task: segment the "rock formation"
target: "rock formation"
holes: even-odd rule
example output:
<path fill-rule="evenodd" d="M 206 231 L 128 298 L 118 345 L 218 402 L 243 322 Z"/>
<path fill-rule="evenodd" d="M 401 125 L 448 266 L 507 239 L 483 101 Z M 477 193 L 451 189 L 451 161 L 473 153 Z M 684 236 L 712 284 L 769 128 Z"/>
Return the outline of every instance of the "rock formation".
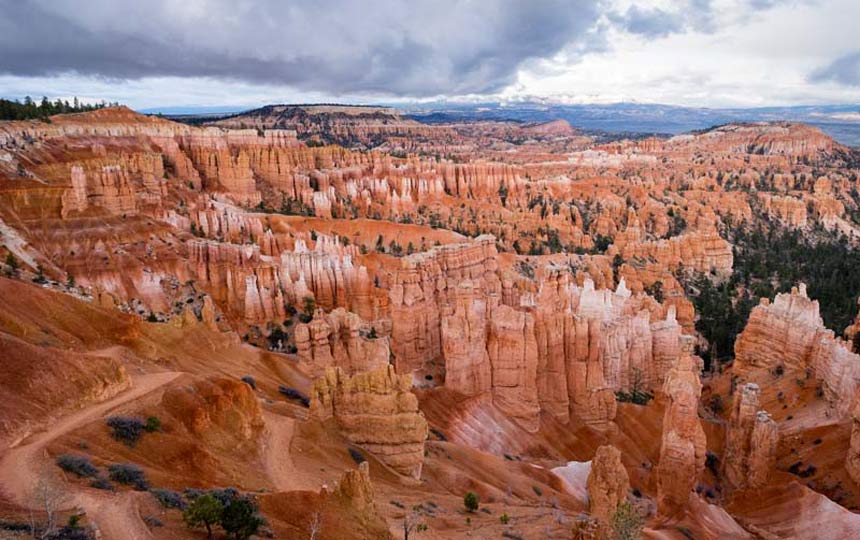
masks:
<path fill-rule="evenodd" d="M 197 381 L 191 387 L 173 388 L 164 393 L 162 404 L 178 421 L 182 422 L 193 436 L 206 442 L 210 447 L 233 448 L 238 444 L 255 440 L 264 426 L 261 407 L 257 398 L 250 386 L 238 380 L 219 378 Z"/>
<path fill-rule="evenodd" d="M 737 489 L 761 487 L 765 484 L 774 466 L 779 435 L 777 426 L 768 413 L 759 408 L 759 386 L 749 382 L 736 391 L 731 414 L 726 431 L 726 443 L 723 461 L 723 475 L 728 485 Z"/>
<path fill-rule="evenodd" d="M 666 410 L 663 421 L 663 430 L 659 461 L 656 469 L 658 489 L 658 511 L 665 515 L 670 515 L 686 506 L 696 482 L 704 468 L 706 448 L 705 434 L 698 416 L 698 404 L 701 394 L 702 386 L 699 379 L 697 363 L 690 354 L 692 347 L 692 338 L 684 337 L 682 343 L 682 355 L 674 368 L 669 371 L 663 389 L 667 402 Z"/>
<path fill-rule="evenodd" d="M 386 365 L 372 371 L 360 373 L 350 377 L 341 368 L 328 368 L 324 376 L 315 382 L 311 397 L 311 414 L 322 421 L 333 417 L 342 433 L 355 444 L 365 448 L 398 473 L 416 479 L 420 478 L 424 456 L 424 443 L 428 433 L 428 427 L 423 415 L 418 409 L 418 400 L 411 391 L 411 376 L 396 374 L 393 366 Z"/>
<path fill-rule="evenodd" d="M 598 448 L 592 461 L 590 473 L 587 480 L 588 500 L 588 511 L 591 516 L 605 523 L 611 523 L 612 518 L 619 504 L 626 500 L 630 488 L 628 474 L 621 460 L 621 452 L 613 446 L 607 445 Z"/>
<path fill-rule="evenodd" d="M 786 369 L 801 371 L 809 370 L 821 381 L 825 398 L 839 416 L 847 415 L 854 401 L 860 376 L 860 356 L 851 352 L 849 344 L 835 336 L 833 332 L 825 328 L 819 313 L 818 302 L 808 298 L 805 285 L 801 284 L 789 293 L 778 294 L 772 304 L 765 298 L 752 311 L 747 325 L 735 343 L 736 366 L 741 370 L 782 366 Z"/>

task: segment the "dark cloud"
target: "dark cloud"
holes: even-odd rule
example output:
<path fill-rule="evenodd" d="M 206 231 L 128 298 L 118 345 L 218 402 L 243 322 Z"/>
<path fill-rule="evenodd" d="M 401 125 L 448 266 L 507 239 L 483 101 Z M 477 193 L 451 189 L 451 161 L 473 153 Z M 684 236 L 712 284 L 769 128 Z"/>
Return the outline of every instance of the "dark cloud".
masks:
<path fill-rule="evenodd" d="M 651 37 L 661 37 L 682 31 L 684 27 L 684 21 L 680 13 L 674 13 L 658 8 L 643 8 L 633 5 L 622 14 L 615 13 L 609 15 L 610 20 L 621 28 L 630 33 Z"/>
<path fill-rule="evenodd" d="M 234 0 L 150 0 L 146 2 L 106 0 L 0 0 L 0 73 L 24 76 L 49 76 L 69 72 L 112 79 L 137 79 L 149 76 L 205 77 L 268 84 L 286 84 L 302 90 L 332 93 L 374 93 L 417 96 L 495 92 L 513 82 L 518 67 L 527 60 L 551 56 L 561 50 L 588 50 L 587 41 L 595 39 L 593 29 L 600 16 L 600 3 L 587 0 L 488 0 L 481 2 L 425 0 L 377 0 L 369 3 L 350 0 L 260 0 L 253 2 Z"/>
<path fill-rule="evenodd" d="M 647 8 L 631 5 L 625 12 L 609 12 L 607 17 L 616 27 L 626 32 L 650 38 L 656 38 L 689 31 L 708 33 L 716 32 L 719 27 L 712 0 L 680 0 L 675 2 L 670 10 L 655 7 Z M 746 16 L 757 11 L 765 11 L 790 1 L 805 1 L 803 0 L 742 0 L 737 7 L 738 11 Z"/>
<path fill-rule="evenodd" d="M 810 79 L 814 82 L 833 81 L 844 85 L 853 86 L 860 86 L 860 50 L 835 58 L 831 63 L 816 70 L 810 75 Z"/>

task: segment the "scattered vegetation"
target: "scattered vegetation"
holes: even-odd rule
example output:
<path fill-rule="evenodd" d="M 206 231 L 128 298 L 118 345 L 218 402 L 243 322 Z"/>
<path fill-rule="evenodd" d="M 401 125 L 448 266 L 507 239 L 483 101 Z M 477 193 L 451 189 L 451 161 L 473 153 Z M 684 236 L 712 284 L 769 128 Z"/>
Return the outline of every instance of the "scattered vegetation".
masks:
<path fill-rule="evenodd" d="M 611 521 L 611 525 L 614 540 L 638 540 L 641 538 L 644 521 L 642 517 L 628 501 L 622 501 L 613 515 Z"/>

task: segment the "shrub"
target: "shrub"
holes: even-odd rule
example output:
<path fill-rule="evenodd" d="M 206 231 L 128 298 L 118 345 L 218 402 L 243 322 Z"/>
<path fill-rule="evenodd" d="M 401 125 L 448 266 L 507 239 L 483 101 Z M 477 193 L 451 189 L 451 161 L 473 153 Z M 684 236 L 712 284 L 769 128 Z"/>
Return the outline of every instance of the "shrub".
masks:
<path fill-rule="evenodd" d="M 654 398 L 653 394 L 644 391 L 634 390 L 629 393 L 621 391 L 616 391 L 616 401 L 633 403 L 637 405 L 647 405 L 649 401 Z"/>
<path fill-rule="evenodd" d="M 257 388 L 256 383 L 254 378 L 250 376 L 245 376 L 241 378 L 242 382 L 243 382 L 249 385 L 252 389 L 256 390 Z"/>
<path fill-rule="evenodd" d="M 352 458 L 356 464 L 360 464 L 366 461 L 366 459 L 361 452 L 357 449 L 353 448 L 349 448 L 349 452 Z"/>
<path fill-rule="evenodd" d="M 476 493 L 470 491 L 465 494 L 464 499 L 464 505 L 467 511 L 472 512 L 476 511 L 479 506 L 479 501 L 478 497 Z"/>
<path fill-rule="evenodd" d="M 166 508 L 185 509 L 187 505 L 181 494 L 172 490 L 158 488 L 160 489 L 152 489 L 150 492 L 162 506 Z"/>
<path fill-rule="evenodd" d="M 707 450 L 706 455 L 706 460 L 705 465 L 712 473 L 715 477 L 718 476 L 719 464 L 719 458 L 713 453 Z"/>
<path fill-rule="evenodd" d="M 309 407 L 310 401 L 308 397 L 300 391 L 296 389 L 283 386 L 279 386 L 279 392 L 283 395 L 291 399 L 298 400 L 304 407 Z"/>
<path fill-rule="evenodd" d="M 150 528 L 163 527 L 164 523 L 160 519 L 153 515 L 148 515 L 143 518 L 145 524 Z"/>
<path fill-rule="evenodd" d="M 134 417 L 112 416 L 107 419 L 106 423 L 112 430 L 112 436 L 117 440 L 123 442 L 129 446 L 133 446 L 141 437 L 145 426 L 142 420 Z"/>
<path fill-rule="evenodd" d="M 154 416 L 149 416 L 146 421 L 144 427 L 145 431 L 150 433 L 161 430 L 161 420 Z"/>
<path fill-rule="evenodd" d="M 500 523 L 504 525 L 506 525 L 509 523 L 510 519 L 510 518 L 507 513 L 503 513 L 500 517 Z"/>
<path fill-rule="evenodd" d="M 112 483 L 107 479 L 102 476 L 99 476 L 93 480 L 90 484 L 91 487 L 98 489 L 109 491 L 113 491 L 114 487 Z"/>
<path fill-rule="evenodd" d="M 88 530 L 77 526 L 66 526 L 40 537 L 48 540 L 92 540 L 92 536 Z"/>
<path fill-rule="evenodd" d="M 98 468 L 93 465 L 88 457 L 79 455 L 63 454 L 58 457 L 56 461 L 57 465 L 66 472 L 72 473 L 80 477 L 95 477 L 98 473 Z"/>
<path fill-rule="evenodd" d="M 714 415 L 718 415 L 722 413 L 724 409 L 724 405 L 721 395 L 715 394 L 709 399 L 708 407 Z"/>
<path fill-rule="evenodd" d="M 113 464 L 108 467 L 109 478 L 121 484 L 133 486 L 136 490 L 145 491 L 148 489 L 148 482 L 142 469 L 136 465 L 127 463 L 125 464 Z"/>

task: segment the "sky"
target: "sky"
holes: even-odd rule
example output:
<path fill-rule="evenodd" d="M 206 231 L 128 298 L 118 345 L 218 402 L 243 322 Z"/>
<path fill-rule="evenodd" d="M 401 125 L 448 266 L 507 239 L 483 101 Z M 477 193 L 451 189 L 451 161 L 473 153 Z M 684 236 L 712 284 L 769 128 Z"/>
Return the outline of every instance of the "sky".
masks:
<path fill-rule="evenodd" d="M 0 0 L 0 97 L 19 98 L 26 95 L 116 101 L 141 109 L 174 106 L 253 107 L 268 103 L 331 102 L 368 103 L 450 100 L 463 101 L 542 99 L 568 103 L 642 102 L 703 107 L 745 107 L 860 103 L 860 0 L 365 0 Z"/>

